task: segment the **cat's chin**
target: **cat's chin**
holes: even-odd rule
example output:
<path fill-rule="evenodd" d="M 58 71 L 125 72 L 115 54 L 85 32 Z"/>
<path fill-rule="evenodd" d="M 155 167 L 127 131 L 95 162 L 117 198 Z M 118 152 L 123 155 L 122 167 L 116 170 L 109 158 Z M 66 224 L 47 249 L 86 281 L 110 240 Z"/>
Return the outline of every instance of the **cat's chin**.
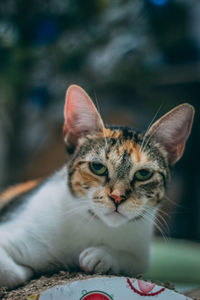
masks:
<path fill-rule="evenodd" d="M 110 227 L 118 227 L 127 223 L 128 223 L 129 220 L 123 215 L 117 212 L 113 211 L 114 212 L 107 213 L 100 216 L 99 216 L 100 218 L 104 223 Z"/>

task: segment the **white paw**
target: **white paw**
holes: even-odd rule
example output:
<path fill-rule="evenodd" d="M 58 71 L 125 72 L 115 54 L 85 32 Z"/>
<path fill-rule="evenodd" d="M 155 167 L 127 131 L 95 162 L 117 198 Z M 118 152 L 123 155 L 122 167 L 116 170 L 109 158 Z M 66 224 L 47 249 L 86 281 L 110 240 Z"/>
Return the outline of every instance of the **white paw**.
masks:
<path fill-rule="evenodd" d="M 79 257 L 79 262 L 81 269 L 82 269 L 87 273 L 97 273 L 99 274 L 112 273 L 116 274 L 118 271 L 118 266 L 117 261 L 115 261 L 113 257 L 103 248 L 97 247 L 90 247 L 82 251 Z"/>

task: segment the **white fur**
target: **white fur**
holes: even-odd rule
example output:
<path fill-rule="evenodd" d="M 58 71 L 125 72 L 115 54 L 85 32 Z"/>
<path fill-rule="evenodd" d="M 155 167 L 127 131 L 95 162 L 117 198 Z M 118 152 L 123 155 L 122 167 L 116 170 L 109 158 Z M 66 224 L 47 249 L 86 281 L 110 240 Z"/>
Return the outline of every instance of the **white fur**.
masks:
<path fill-rule="evenodd" d="M 142 218 L 134 221 L 128 221 L 118 227 L 111 227 L 107 225 L 99 219 L 90 215 L 87 210 L 91 208 L 90 200 L 84 199 L 79 199 L 72 196 L 67 185 L 67 170 L 63 168 L 51 177 L 37 190 L 33 194 L 28 196 L 22 210 L 16 210 L 16 214 L 6 222 L 0 224 L 0 286 L 6 286 L 12 288 L 24 282 L 33 276 L 34 273 L 51 271 L 63 268 L 68 269 L 80 267 L 87 272 L 98 273 L 106 273 L 134 275 L 141 274 L 147 269 L 149 262 L 150 245 L 153 228 L 153 217 L 148 220 Z M 116 218 L 113 214 L 112 218 Z"/>

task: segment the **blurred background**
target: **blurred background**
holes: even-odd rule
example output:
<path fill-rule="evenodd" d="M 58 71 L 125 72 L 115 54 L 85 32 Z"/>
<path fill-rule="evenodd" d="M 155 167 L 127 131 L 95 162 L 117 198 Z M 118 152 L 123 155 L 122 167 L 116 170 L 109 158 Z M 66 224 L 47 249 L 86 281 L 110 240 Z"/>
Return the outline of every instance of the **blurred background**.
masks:
<path fill-rule="evenodd" d="M 196 107 L 195 123 L 182 160 L 176 166 L 170 186 L 160 214 L 159 224 L 165 236 L 196 241 L 200 241 L 200 158 L 200 117 L 199 113 L 200 85 L 200 2 L 195 0 L 73 0 L 8 0 L 0 2 L 0 189 L 21 181 L 48 175 L 65 162 L 65 151 L 62 138 L 63 110 L 65 92 L 68 86 L 73 83 L 79 84 L 87 91 L 98 107 L 106 123 L 113 124 L 129 125 L 145 131 L 154 116 L 159 117 L 180 103 L 188 102 Z"/>

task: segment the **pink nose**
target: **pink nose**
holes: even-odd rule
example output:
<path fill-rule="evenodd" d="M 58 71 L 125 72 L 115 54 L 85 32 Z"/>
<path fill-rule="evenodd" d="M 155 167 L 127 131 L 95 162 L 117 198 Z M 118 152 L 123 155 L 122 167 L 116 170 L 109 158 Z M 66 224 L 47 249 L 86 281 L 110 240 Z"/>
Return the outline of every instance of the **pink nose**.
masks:
<path fill-rule="evenodd" d="M 115 203 L 119 204 L 123 199 L 123 197 L 118 194 L 112 193 L 108 195 L 110 196 L 109 197 L 113 199 Z"/>

